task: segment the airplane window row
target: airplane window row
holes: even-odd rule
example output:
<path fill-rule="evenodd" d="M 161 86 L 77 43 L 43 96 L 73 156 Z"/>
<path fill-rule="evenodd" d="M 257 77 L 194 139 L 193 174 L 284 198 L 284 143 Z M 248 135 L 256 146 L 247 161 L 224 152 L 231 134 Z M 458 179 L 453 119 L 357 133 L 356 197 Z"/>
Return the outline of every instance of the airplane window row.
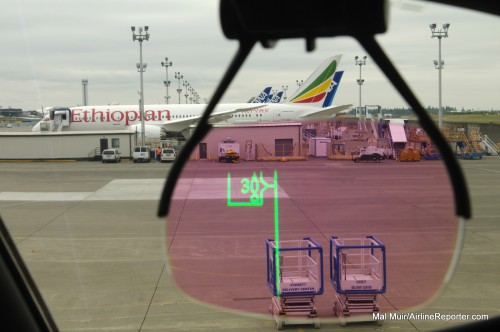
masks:
<path fill-rule="evenodd" d="M 253 115 L 251 114 L 233 114 L 235 115 L 231 115 L 231 117 L 250 117 Z M 255 117 L 260 117 L 258 116 L 262 117 L 262 114 L 255 114 Z"/>

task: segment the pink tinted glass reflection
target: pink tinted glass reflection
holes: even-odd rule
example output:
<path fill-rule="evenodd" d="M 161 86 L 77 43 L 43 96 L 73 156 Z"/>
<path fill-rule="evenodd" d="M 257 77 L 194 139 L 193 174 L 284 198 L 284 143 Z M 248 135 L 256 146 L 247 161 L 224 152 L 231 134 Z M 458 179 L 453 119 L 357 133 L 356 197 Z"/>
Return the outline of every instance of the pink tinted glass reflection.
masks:
<path fill-rule="evenodd" d="M 353 141 L 334 140 L 328 147 L 328 157 L 309 157 L 305 160 L 286 161 L 280 157 L 272 161 L 241 161 L 237 163 L 221 163 L 217 160 L 191 160 L 185 167 L 176 187 L 167 224 L 168 256 L 176 283 L 188 295 L 201 301 L 229 308 L 267 314 L 272 294 L 266 284 L 266 240 L 274 238 L 278 228 L 280 240 L 297 240 L 308 236 L 320 244 L 324 251 L 324 295 L 316 296 L 315 301 L 320 316 L 331 317 L 335 292 L 329 280 L 329 237 L 333 235 L 342 238 L 358 238 L 373 235 L 386 245 L 387 291 L 377 297 L 382 312 L 389 312 L 417 306 L 429 299 L 440 289 L 453 253 L 457 231 L 452 192 L 444 165 L 441 160 L 424 159 L 424 154 L 437 153 L 430 144 L 414 143 L 412 151 L 405 149 L 398 152 L 405 161 L 386 159 L 380 161 L 364 160 L 356 163 L 351 160 L 358 155 Z M 242 193 L 245 178 L 250 179 L 254 172 L 269 184 L 273 184 L 274 172 L 277 171 L 279 224 L 276 229 L 275 208 L 272 189 L 266 190 L 262 196 L 263 206 L 228 206 L 228 171 L 231 175 L 231 193 L 233 201 L 250 202 L 250 194 Z M 407 129 L 407 136 L 417 142 L 422 132 L 415 129 Z M 244 143 L 247 138 L 257 142 L 257 137 L 240 138 L 241 147 L 240 156 L 245 160 Z M 215 128 L 205 141 L 210 142 L 213 135 L 220 135 Z M 296 142 L 302 146 L 301 155 L 307 155 L 306 145 Z M 408 158 L 411 153 L 417 153 L 421 157 Z"/>

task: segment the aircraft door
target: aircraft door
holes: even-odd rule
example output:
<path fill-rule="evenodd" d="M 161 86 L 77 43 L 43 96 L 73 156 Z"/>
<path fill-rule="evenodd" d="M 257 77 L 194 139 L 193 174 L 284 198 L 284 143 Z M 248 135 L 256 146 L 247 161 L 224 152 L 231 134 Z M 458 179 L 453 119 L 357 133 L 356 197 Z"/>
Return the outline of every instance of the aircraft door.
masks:
<path fill-rule="evenodd" d="M 54 115 L 54 124 L 55 126 L 59 126 L 61 123 L 61 119 L 60 115 Z"/>
<path fill-rule="evenodd" d="M 273 121 L 276 122 L 282 121 L 281 116 L 281 112 L 282 111 L 278 110 L 274 112 L 273 113 Z"/>
<path fill-rule="evenodd" d="M 69 109 L 56 109 L 51 111 L 51 119 L 53 119 L 54 125 L 55 127 L 62 126 L 69 126 L 70 122 L 70 116 L 71 114 Z"/>

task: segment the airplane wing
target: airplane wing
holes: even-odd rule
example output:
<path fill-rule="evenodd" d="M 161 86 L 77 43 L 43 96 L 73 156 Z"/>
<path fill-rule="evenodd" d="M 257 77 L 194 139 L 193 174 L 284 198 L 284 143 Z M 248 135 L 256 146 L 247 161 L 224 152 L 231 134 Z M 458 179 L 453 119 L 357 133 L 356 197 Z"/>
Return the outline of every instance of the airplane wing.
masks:
<path fill-rule="evenodd" d="M 345 104 L 347 105 L 343 105 L 330 107 L 319 109 L 315 108 L 317 109 L 312 110 L 309 112 L 300 116 L 301 119 L 309 120 L 324 119 L 332 116 L 339 113 L 350 110 L 350 108 L 354 106 L 351 104 Z"/>
<path fill-rule="evenodd" d="M 187 118 L 177 119 L 172 119 L 163 123 L 162 127 L 166 128 L 169 131 L 176 132 L 180 132 L 187 128 L 191 125 L 196 124 L 199 120 L 200 116 L 196 116 L 198 117 Z"/>
<path fill-rule="evenodd" d="M 166 121 L 161 125 L 170 131 L 180 132 L 188 127 L 197 123 L 201 117 L 201 115 L 193 117 L 188 118 L 172 119 Z M 266 106 L 266 104 L 256 104 L 251 106 L 247 107 L 234 108 L 229 110 L 219 111 L 211 114 L 209 120 L 210 123 L 215 123 L 223 121 L 228 119 L 234 113 L 246 111 L 250 111 L 256 109 Z"/>
<path fill-rule="evenodd" d="M 231 117 L 232 114 L 234 113 L 246 111 L 250 111 L 256 109 L 266 106 L 268 104 L 256 104 L 255 106 L 243 107 L 239 107 L 234 109 L 218 112 L 213 113 L 211 114 L 209 119 L 209 123 L 215 123 L 220 122 L 226 120 Z"/>

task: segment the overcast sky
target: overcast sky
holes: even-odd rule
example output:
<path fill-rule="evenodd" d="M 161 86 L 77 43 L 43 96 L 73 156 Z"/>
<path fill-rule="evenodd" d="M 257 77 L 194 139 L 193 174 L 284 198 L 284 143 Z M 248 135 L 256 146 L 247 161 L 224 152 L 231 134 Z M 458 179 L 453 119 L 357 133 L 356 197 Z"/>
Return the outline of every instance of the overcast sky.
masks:
<path fill-rule="evenodd" d="M 218 0 L 160 0 L 156 1 L 90 0 L 3 0 L 0 13 L 0 43 L 1 47 L 0 78 L 0 106 L 27 110 L 50 106 L 74 106 L 82 103 L 82 79 L 88 79 L 89 105 L 100 105 L 112 103 L 138 104 L 140 83 L 136 65 L 139 60 L 139 43 L 132 41 L 131 26 L 149 26 L 150 40 L 143 42 L 143 60 L 148 65 L 144 77 L 145 104 L 165 103 L 166 69 L 159 64 L 167 58 L 174 63 L 168 70 L 171 85 L 169 89 L 170 103 L 178 103 L 178 81 L 174 77 L 174 72 L 180 72 L 201 97 L 209 98 L 235 52 L 237 44 L 224 38 L 220 27 L 218 13 Z M 404 1 L 392 1 L 389 32 L 378 39 L 416 93 L 424 106 L 438 106 L 438 70 L 434 69 L 433 60 L 438 58 L 438 38 L 431 38 L 430 23 L 450 23 L 449 38 L 442 38 L 442 58 L 446 64 L 442 72 L 443 105 L 476 109 L 500 109 L 500 18 L 454 8 Z M 345 72 L 334 104 L 359 103 L 359 86 L 355 83 L 359 76 L 360 67 L 354 64 L 354 56 L 367 54 L 350 38 L 331 38 L 318 41 L 317 51 L 306 54 L 303 41 L 280 41 L 275 50 L 264 50 L 259 46 L 253 51 L 243 70 L 224 98 L 224 102 L 245 102 L 268 85 L 276 89 L 288 86 L 287 95 L 297 88 L 296 81 L 306 79 L 327 56 L 338 54 L 344 54 L 339 68 Z M 366 63 L 361 69 L 365 83 L 362 88 L 362 104 L 402 107 L 406 105 L 368 56 Z M 183 95 L 180 102 L 186 103 Z"/>

